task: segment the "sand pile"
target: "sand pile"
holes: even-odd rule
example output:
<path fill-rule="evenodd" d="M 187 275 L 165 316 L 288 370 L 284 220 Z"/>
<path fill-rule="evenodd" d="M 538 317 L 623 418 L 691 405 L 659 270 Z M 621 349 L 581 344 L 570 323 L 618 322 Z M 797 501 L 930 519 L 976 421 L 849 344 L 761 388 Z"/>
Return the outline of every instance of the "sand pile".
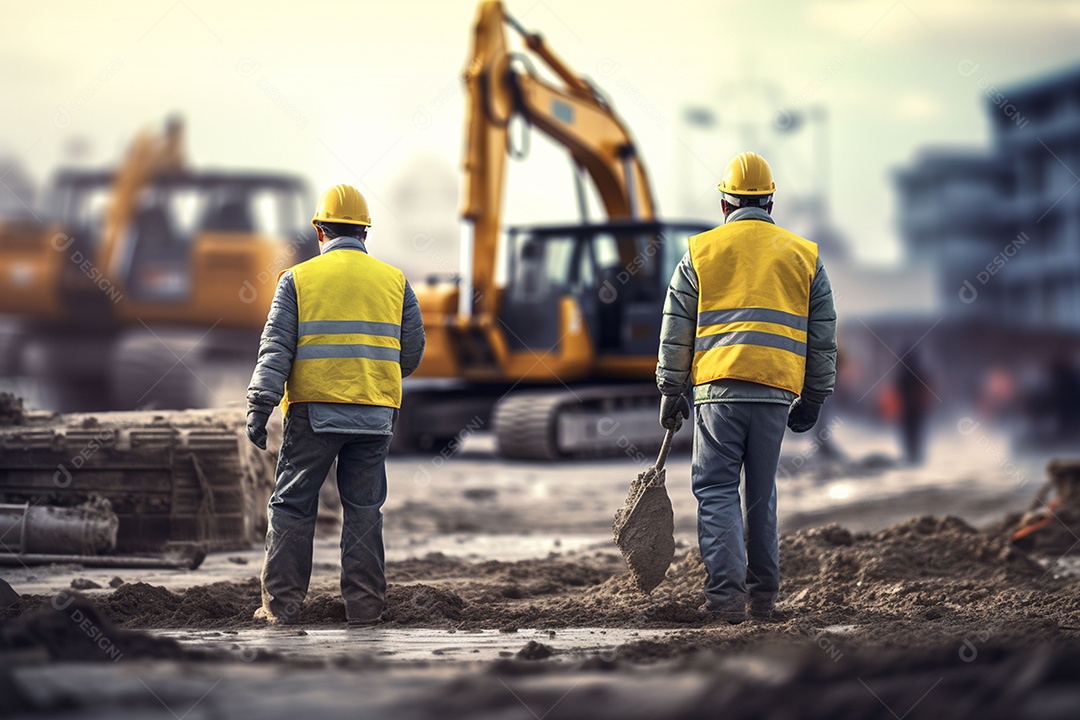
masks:
<path fill-rule="evenodd" d="M 0 623 L 0 654 L 10 658 L 43 659 L 42 655 L 54 661 L 112 662 L 144 658 L 167 659 L 179 659 L 192 656 L 173 640 L 155 637 L 140 632 L 118 628 L 101 609 L 84 598 L 61 595 L 14 620 Z"/>
<path fill-rule="evenodd" d="M 259 587 L 257 579 L 239 582 L 225 582 L 193 587 L 182 592 L 174 593 L 164 588 L 143 583 L 126 583 L 101 600 L 102 611 L 114 621 L 125 627 L 225 627 L 249 621 L 259 602 Z"/>
<path fill-rule="evenodd" d="M 1042 567 L 1011 546 L 1006 536 L 982 533 L 956 517 L 912 519 L 875 533 L 852 533 L 836 524 L 782 536 L 780 546 L 782 587 L 780 605 L 802 610 L 861 606 L 886 598 L 890 608 L 906 588 L 929 588 L 937 582 L 954 592 L 968 581 L 981 582 L 986 589 L 1033 581 L 1044 573 Z M 696 548 L 669 569 L 665 582 L 653 592 L 654 609 L 701 603 L 705 571 Z M 634 595 L 625 575 L 616 576 L 589 594 L 594 597 L 626 597 Z"/>

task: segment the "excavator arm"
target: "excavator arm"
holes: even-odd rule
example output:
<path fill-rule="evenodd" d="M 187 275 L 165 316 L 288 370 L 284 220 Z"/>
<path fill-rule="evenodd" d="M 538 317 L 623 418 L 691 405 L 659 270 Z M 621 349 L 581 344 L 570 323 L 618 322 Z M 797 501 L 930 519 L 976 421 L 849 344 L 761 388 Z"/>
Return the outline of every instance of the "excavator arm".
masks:
<path fill-rule="evenodd" d="M 127 228 L 134 214 L 140 192 L 154 176 L 161 173 L 178 172 L 183 168 L 182 124 L 178 118 L 170 118 L 166 123 L 164 132 L 159 135 L 149 130 L 143 130 L 133 141 L 125 159 L 118 171 L 112 187 L 103 236 L 96 258 L 96 267 L 103 268 L 108 276 L 116 282 L 122 279 L 119 266 L 124 255 L 122 246 Z"/>
<path fill-rule="evenodd" d="M 648 177 L 630 134 L 611 107 L 589 82 L 572 71 L 545 43 L 540 35 L 528 32 L 507 13 L 499 0 L 488 0 L 480 4 L 475 25 L 472 59 L 464 74 L 468 93 L 468 114 L 465 139 L 462 272 L 466 277 L 459 300 L 459 316 L 470 317 L 474 310 L 490 317 L 496 312 L 495 267 L 501 224 L 509 125 L 515 115 L 539 129 L 569 152 L 574 163 L 589 175 L 610 219 L 632 218 L 650 221 L 654 216 L 654 205 Z M 538 58 L 564 83 L 561 88 L 538 77 L 533 71 L 529 55 L 510 51 L 504 26 L 509 25 L 523 37 L 527 49 Z"/>

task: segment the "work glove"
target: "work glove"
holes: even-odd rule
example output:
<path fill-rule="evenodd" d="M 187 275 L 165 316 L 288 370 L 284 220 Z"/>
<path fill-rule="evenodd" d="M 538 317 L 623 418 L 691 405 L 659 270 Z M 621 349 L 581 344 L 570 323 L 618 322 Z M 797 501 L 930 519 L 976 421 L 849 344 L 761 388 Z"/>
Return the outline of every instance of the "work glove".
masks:
<path fill-rule="evenodd" d="M 800 397 L 796 399 L 790 408 L 787 423 L 788 428 L 797 433 L 803 433 L 812 429 L 817 422 L 823 403 L 810 401 L 804 399 Z"/>
<path fill-rule="evenodd" d="M 660 404 L 660 425 L 666 430 L 678 431 L 682 425 L 683 419 L 689 419 L 691 411 L 689 403 L 685 395 L 663 395 Z"/>
<path fill-rule="evenodd" d="M 255 446 L 262 450 L 266 450 L 268 437 L 266 427 L 271 412 L 260 409 L 249 409 L 247 416 L 247 421 L 246 432 L 249 439 Z"/>

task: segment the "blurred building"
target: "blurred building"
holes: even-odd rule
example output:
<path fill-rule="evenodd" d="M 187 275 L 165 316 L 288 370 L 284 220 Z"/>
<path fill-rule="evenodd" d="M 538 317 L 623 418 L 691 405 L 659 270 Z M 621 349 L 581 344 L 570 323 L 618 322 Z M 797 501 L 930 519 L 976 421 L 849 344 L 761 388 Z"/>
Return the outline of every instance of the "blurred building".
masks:
<path fill-rule="evenodd" d="M 1024 398 L 1053 394 L 1054 369 L 1075 367 L 1080 344 L 1080 186 L 1080 65 L 1015 86 L 1000 88 L 973 74 L 976 87 L 983 91 L 993 136 L 989 148 L 926 148 L 896 175 L 900 212 L 899 230 L 909 263 L 932 271 L 942 319 L 931 344 L 934 358 L 952 396 L 976 401 L 985 394 L 989 380 L 1005 372 Z"/>
<path fill-rule="evenodd" d="M 992 145 L 986 149 L 926 149 L 896 177 L 902 213 L 900 232 L 910 262 L 934 267 L 945 317 L 1072 335 L 1080 331 L 1080 190 L 1074 190 L 1080 182 L 1080 71 L 1080 66 L 1024 85 L 998 90 L 986 83 L 987 109 L 993 130 Z"/>

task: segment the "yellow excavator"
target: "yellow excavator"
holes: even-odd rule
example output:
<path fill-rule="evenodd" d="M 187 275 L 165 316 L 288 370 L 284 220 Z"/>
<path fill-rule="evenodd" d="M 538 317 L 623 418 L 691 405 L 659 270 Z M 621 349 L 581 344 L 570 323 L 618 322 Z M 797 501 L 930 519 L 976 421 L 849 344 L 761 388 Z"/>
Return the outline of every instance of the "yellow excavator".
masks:
<path fill-rule="evenodd" d="M 61 411 L 207 407 L 243 397 L 242 390 L 281 269 L 318 254 L 317 243 L 303 214 L 310 206 L 308 189 L 297 176 L 262 172 L 196 171 L 184 166 L 182 123 L 172 118 L 161 132 L 145 131 L 136 138 L 117 170 L 59 170 L 52 184 L 44 215 L 0 221 L 0 351 L 0 377 L 30 377 L 38 381 L 46 405 Z"/>
<path fill-rule="evenodd" d="M 596 86 L 575 72 L 547 46 L 540 35 L 526 31 L 496 0 L 481 2 L 476 17 L 471 58 L 464 74 L 467 96 L 460 277 L 447 283 L 434 281 L 416 288 L 424 317 L 428 343 L 424 362 L 406 389 L 408 396 L 395 432 L 395 447 L 405 450 L 442 446 L 490 420 L 500 456 L 515 458 L 544 459 L 642 452 L 659 445 L 658 394 L 653 383 L 663 299 L 672 271 L 685 252 L 687 238 L 710 227 L 701 223 L 658 222 L 648 175 L 629 131 Z M 511 123 L 516 120 L 532 125 L 567 150 L 574 165 L 581 221 L 560 225 L 503 228 L 502 215 L 506 159 L 511 153 Z M 607 215 L 603 222 L 589 222 L 583 174 L 591 181 Z M 523 38 L 525 50 L 512 53 L 506 31 L 507 25 Z M 559 79 L 554 84 L 536 74 L 535 57 Z M 505 257 L 504 281 L 498 280 L 498 258 Z"/>

